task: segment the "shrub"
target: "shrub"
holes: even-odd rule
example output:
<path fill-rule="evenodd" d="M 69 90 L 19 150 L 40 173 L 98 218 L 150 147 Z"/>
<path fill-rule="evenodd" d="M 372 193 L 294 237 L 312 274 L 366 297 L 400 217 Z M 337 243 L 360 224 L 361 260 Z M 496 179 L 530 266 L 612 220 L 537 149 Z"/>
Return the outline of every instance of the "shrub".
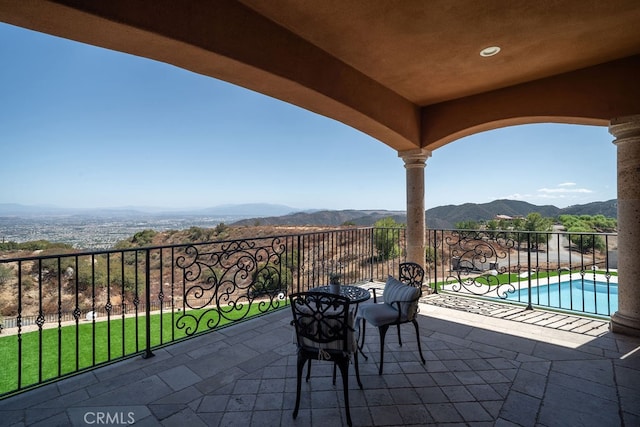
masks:
<path fill-rule="evenodd" d="M 32 276 L 24 276 L 23 274 L 22 279 L 22 289 L 25 290 L 29 290 L 36 286 L 36 282 L 30 277 Z"/>
<path fill-rule="evenodd" d="M 286 291 L 289 285 L 293 284 L 292 275 L 290 270 L 279 265 L 269 264 L 263 264 L 253 273 L 253 287 L 252 294 L 255 296 L 266 294 L 273 294 Z"/>
<path fill-rule="evenodd" d="M 435 263 L 437 258 L 437 254 L 436 250 L 432 247 L 426 247 L 425 250 L 425 260 L 427 264 Z"/>
<path fill-rule="evenodd" d="M 35 241 L 31 241 L 20 243 L 14 241 L 4 242 L 0 243 L 0 251 L 7 251 L 24 250 L 29 251 L 44 250 L 48 250 L 52 253 L 64 253 L 73 250 L 73 246 L 69 244 L 56 242 L 52 242 L 45 240 L 39 240 Z"/>
<path fill-rule="evenodd" d="M 0 265 L 0 285 L 4 285 L 5 284 L 13 277 L 13 274 L 12 269 L 3 265 Z"/>
<path fill-rule="evenodd" d="M 156 231 L 149 229 L 145 229 L 145 230 L 135 233 L 132 238 L 131 242 L 139 246 L 148 246 L 152 244 L 153 240 L 157 233 Z"/>

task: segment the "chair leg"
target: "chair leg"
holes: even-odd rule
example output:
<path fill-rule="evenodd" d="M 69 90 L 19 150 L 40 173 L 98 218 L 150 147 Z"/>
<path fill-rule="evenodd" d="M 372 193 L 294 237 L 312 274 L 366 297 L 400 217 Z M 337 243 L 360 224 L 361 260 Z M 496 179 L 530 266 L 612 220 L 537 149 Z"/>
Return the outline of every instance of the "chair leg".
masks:
<path fill-rule="evenodd" d="M 350 414 L 349 398 L 348 389 L 348 368 L 349 362 L 348 358 L 344 358 L 344 359 L 337 363 L 341 371 L 342 379 L 343 379 L 344 399 L 347 421 L 348 426 L 352 427 L 352 422 Z"/>
<path fill-rule="evenodd" d="M 402 342 L 400 328 L 400 324 L 398 324 L 397 327 L 397 331 L 399 343 L 399 346 L 402 347 Z"/>
<path fill-rule="evenodd" d="M 306 382 L 309 382 L 311 369 L 311 363 L 312 359 L 308 359 L 307 373 L 306 378 Z"/>
<path fill-rule="evenodd" d="M 336 363 L 334 363 L 333 368 L 333 383 L 334 387 L 336 383 L 336 372 L 337 368 Z"/>
<path fill-rule="evenodd" d="M 368 358 L 364 352 L 363 351 L 362 352 L 365 341 L 366 321 L 363 317 L 362 320 L 362 324 L 361 331 L 362 335 L 361 342 L 359 346 L 359 349 L 365 360 L 368 360 Z"/>
<path fill-rule="evenodd" d="M 379 375 L 382 375 L 383 371 L 384 353 L 384 342 L 387 330 L 388 330 L 389 326 L 390 325 L 384 325 L 379 327 L 380 341 L 380 360 Z"/>
<path fill-rule="evenodd" d="M 363 386 L 360 379 L 359 372 L 358 356 L 358 352 L 356 350 L 354 353 L 354 365 L 356 373 L 357 382 L 361 390 L 362 388 L 363 390 Z"/>
<path fill-rule="evenodd" d="M 297 364 L 297 373 L 296 396 L 296 400 L 295 407 L 293 413 L 293 418 L 296 419 L 298 413 L 300 401 L 302 373 L 305 361 L 305 358 L 298 353 Z"/>
<path fill-rule="evenodd" d="M 414 318 L 412 321 L 412 322 L 414 325 L 416 333 L 416 337 L 419 351 L 420 356 L 423 364 L 427 363 L 426 362 L 424 358 L 422 353 L 420 337 L 419 332 L 419 327 L 417 322 Z"/>

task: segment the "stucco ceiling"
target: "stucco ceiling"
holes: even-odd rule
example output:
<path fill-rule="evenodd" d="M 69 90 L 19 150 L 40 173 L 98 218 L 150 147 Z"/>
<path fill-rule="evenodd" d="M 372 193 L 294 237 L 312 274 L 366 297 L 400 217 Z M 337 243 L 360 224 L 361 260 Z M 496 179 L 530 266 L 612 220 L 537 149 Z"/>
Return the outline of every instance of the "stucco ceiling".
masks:
<path fill-rule="evenodd" d="M 255 90 L 343 122 L 369 134 L 397 150 L 434 149 L 464 135 L 505 125 L 539 121 L 555 121 L 603 125 L 618 115 L 640 114 L 640 1 L 636 0 L 279 0 L 135 0 L 88 1 L 84 0 L 0 0 L 0 21 L 75 40 L 158 60 Z M 481 49 L 499 45 L 500 53 L 491 57 L 481 57 Z"/>
<path fill-rule="evenodd" d="M 640 4 L 637 0 L 621 1 L 583 0 L 570 1 L 492 0 L 406 0 L 398 1 L 344 0 L 303 1 L 295 0 L 241 0 L 248 6 L 414 103 L 423 106 L 493 90 L 598 64 L 640 53 Z M 480 57 L 480 50 L 490 46 L 499 46 L 502 50 L 494 57 Z"/>

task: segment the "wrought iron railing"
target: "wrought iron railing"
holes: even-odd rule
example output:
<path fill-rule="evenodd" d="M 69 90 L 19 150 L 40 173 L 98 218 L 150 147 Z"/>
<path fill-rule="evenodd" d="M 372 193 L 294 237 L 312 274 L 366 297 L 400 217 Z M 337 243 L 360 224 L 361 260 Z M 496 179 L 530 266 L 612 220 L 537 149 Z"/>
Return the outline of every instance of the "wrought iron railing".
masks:
<path fill-rule="evenodd" d="M 469 230 L 428 230 L 427 264 L 430 268 L 432 284 L 435 291 L 454 292 L 471 296 L 488 297 L 526 305 L 529 309 L 534 305 L 601 316 L 610 316 L 617 308 L 617 235 L 609 233 L 577 233 Z"/>
<path fill-rule="evenodd" d="M 35 256 L 0 260 L 0 290 L 3 294 L 0 342 L 0 360 L 4 361 L 0 375 L 0 397 L 67 375 L 138 354 L 151 358 L 154 348 L 285 306 L 288 293 L 328 284 L 330 273 L 339 273 L 343 283 L 363 282 L 396 274 L 404 249 L 404 229 L 345 228 L 335 231 L 189 244 Z"/>
<path fill-rule="evenodd" d="M 288 293 L 328 284 L 330 273 L 340 273 L 343 284 L 385 279 L 389 275 L 397 275 L 399 264 L 405 260 L 405 228 L 380 229 L 368 227 L 289 235 L 151 247 L 44 255 L 0 260 L 0 291 L 2 295 L 0 338 L 0 398 L 61 377 L 139 354 L 151 358 L 154 349 L 244 319 L 285 307 Z M 427 230 L 427 284 L 436 292 L 459 292 L 469 295 L 505 299 L 523 304 L 553 306 L 555 297 L 545 296 L 543 291 L 556 287 L 560 277 L 566 277 L 583 290 L 571 288 L 570 309 L 590 312 L 585 291 L 602 277 L 609 300 L 606 312 L 595 310 L 595 314 L 609 315 L 614 309 L 614 289 L 617 282 L 615 259 L 615 234 L 587 234 Z"/>

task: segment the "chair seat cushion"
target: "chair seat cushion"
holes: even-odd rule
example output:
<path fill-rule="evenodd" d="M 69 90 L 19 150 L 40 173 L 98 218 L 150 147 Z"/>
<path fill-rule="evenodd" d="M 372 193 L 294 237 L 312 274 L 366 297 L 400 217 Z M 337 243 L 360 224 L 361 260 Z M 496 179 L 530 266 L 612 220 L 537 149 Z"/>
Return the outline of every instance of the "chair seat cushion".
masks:
<path fill-rule="evenodd" d="M 398 311 L 390 305 L 386 304 L 371 304 L 360 307 L 358 317 L 364 318 L 370 324 L 375 327 L 395 322 L 398 318 Z"/>

